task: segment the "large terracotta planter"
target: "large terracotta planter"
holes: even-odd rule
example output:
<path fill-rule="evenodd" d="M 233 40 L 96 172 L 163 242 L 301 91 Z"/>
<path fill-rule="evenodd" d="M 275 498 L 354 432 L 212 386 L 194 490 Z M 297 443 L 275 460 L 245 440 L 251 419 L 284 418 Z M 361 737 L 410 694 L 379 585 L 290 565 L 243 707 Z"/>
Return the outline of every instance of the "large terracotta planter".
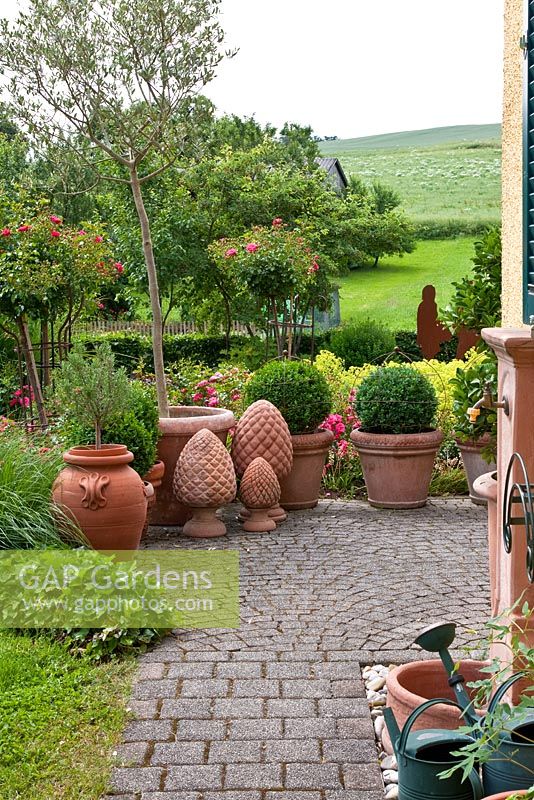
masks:
<path fill-rule="evenodd" d="M 483 800 L 508 800 L 508 798 L 517 795 L 523 796 L 527 794 L 527 790 L 511 790 L 503 792 L 484 797 Z"/>
<path fill-rule="evenodd" d="M 318 501 L 323 471 L 330 447 L 334 437 L 331 431 L 327 430 L 306 434 L 292 435 L 291 439 L 293 450 L 293 462 L 290 472 L 280 480 L 281 495 L 280 504 L 285 510 L 296 510 L 316 507 Z"/>
<path fill-rule="evenodd" d="M 135 456 L 123 445 L 108 444 L 97 450 L 93 447 L 78 447 L 70 449 L 63 457 L 67 465 L 60 473 L 53 486 L 53 500 L 74 518 L 93 547 L 99 550 L 130 550 L 138 547 L 146 519 L 148 498 L 153 492 L 152 487 L 144 482 L 129 465 Z"/>
<path fill-rule="evenodd" d="M 187 442 L 199 431 L 204 428 L 211 430 L 225 445 L 229 429 L 236 423 L 232 411 L 224 409 L 189 406 L 176 406 L 169 409 L 170 417 L 159 419 L 161 436 L 158 443 L 158 458 L 165 463 L 165 473 L 158 491 L 155 505 L 151 512 L 150 522 L 154 525 L 183 526 L 193 512 L 175 498 L 173 492 L 173 479 L 178 457 Z"/>
<path fill-rule="evenodd" d="M 449 685 L 443 664 L 438 658 L 413 662 L 399 666 L 389 672 L 386 682 L 387 690 L 387 706 L 392 709 L 401 730 L 412 711 L 427 700 L 439 697 L 455 700 L 454 692 Z M 459 709 L 442 704 L 437 704 L 424 713 L 415 723 L 412 729 L 437 728 L 452 730 L 465 723 L 461 721 Z M 467 682 L 483 679 L 488 676 L 480 671 L 489 662 L 462 660 L 460 671 Z M 389 754 L 393 753 L 389 735 L 385 727 L 382 734 L 382 741 L 384 748 Z"/>
<path fill-rule="evenodd" d="M 428 498 L 428 491 L 436 454 L 443 439 L 443 434 L 437 430 L 419 433 L 401 434 L 385 434 L 371 433 L 355 428 L 351 433 L 350 437 L 358 452 L 361 462 L 367 489 L 369 503 L 373 506 L 387 508 L 415 508 L 424 506 Z"/>
<path fill-rule="evenodd" d="M 490 441 L 490 436 L 486 435 L 475 441 L 462 441 L 458 439 L 455 440 L 460 451 L 467 479 L 470 499 L 476 504 L 481 505 L 486 505 L 487 501 L 485 497 L 478 494 L 474 486 L 476 479 L 483 474 L 496 469 L 495 463 L 488 463 L 482 456 L 482 450 L 487 447 Z"/>

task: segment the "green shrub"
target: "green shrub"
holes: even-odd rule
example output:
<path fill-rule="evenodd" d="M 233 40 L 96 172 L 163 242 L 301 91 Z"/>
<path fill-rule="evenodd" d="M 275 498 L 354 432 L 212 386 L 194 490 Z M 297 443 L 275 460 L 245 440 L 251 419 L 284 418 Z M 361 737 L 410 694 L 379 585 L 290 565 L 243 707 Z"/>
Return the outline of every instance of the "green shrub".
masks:
<path fill-rule="evenodd" d="M 2 431 L 0 427 L 0 549 L 65 548 L 69 543 L 79 544 L 83 538 L 74 525 L 51 501 L 52 486 L 63 465 L 61 450 L 34 447 L 16 427 L 9 427 Z"/>
<path fill-rule="evenodd" d="M 159 419 L 154 388 L 134 380 L 130 385 L 129 399 L 131 404 L 122 412 L 115 415 L 102 429 L 102 444 L 123 444 L 133 453 L 134 459 L 131 466 L 142 478 L 155 462 L 157 455 L 157 443 L 159 436 Z M 80 425 L 71 414 L 66 414 L 60 425 L 60 434 L 66 447 L 94 443 L 94 430 L 86 425 Z"/>
<path fill-rule="evenodd" d="M 363 429 L 370 432 L 395 434 L 420 432 L 432 428 L 434 424 L 438 405 L 436 392 L 429 379 L 409 365 L 397 367 L 380 367 L 375 369 L 362 380 L 356 396 L 356 411 Z"/>
<path fill-rule="evenodd" d="M 306 361 L 297 361 L 277 360 L 268 363 L 254 374 L 246 386 L 245 394 L 248 405 L 260 399 L 267 399 L 278 408 L 284 417 L 292 434 L 313 432 L 329 413 L 332 405 L 331 391 L 325 378 L 312 364 Z"/>
<path fill-rule="evenodd" d="M 461 281 L 453 283 L 455 291 L 450 303 L 441 313 L 441 318 L 449 329 L 456 332 L 463 327 L 479 332 L 484 327 L 492 327 L 500 325 L 501 313 L 501 285 L 502 263 L 501 233 L 499 228 L 491 228 L 475 245 L 475 253 L 472 272 Z"/>
<path fill-rule="evenodd" d="M 484 454 L 488 461 L 492 461 L 496 453 L 497 427 L 497 413 L 495 409 L 480 408 L 480 413 L 475 422 L 471 423 L 469 419 L 468 410 L 482 397 L 485 383 L 490 382 L 494 396 L 497 390 L 497 361 L 493 351 L 479 355 L 479 360 L 471 363 L 467 368 L 458 368 L 455 375 L 449 382 L 452 388 L 454 424 L 454 434 L 462 441 L 476 441 L 485 435 L 489 434 L 491 441 L 488 452 Z"/>
<path fill-rule="evenodd" d="M 347 325 L 331 331 L 329 339 L 329 350 L 342 359 L 345 368 L 362 366 L 369 363 L 381 363 L 386 357 L 390 356 L 395 347 L 395 336 L 389 329 L 374 321 L 368 320 Z"/>
<path fill-rule="evenodd" d="M 107 661 L 114 658 L 140 654 L 145 652 L 152 646 L 156 644 L 169 633 L 171 629 L 141 628 L 115 628 L 99 629 L 87 628 L 83 629 L 51 629 L 41 632 L 63 643 L 73 655 L 82 655 L 91 661 Z"/>
<path fill-rule="evenodd" d="M 482 235 L 494 224 L 494 220 L 460 220 L 452 219 L 450 220 L 425 220 L 414 223 L 415 234 L 415 238 L 419 240 L 438 240 L 442 239 L 455 238 L 459 236 L 473 236 Z"/>

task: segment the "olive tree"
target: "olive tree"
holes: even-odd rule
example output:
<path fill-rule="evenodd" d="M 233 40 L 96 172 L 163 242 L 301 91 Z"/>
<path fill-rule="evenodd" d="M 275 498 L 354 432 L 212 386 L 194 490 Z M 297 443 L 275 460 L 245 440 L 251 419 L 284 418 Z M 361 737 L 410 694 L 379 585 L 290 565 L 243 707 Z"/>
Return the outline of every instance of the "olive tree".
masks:
<path fill-rule="evenodd" d="M 70 148 L 101 177 L 129 184 L 141 228 L 142 247 L 148 278 L 153 324 L 153 347 L 160 416 L 168 416 L 162 345 L 162 316 L 150 223 L 143 197 L 143 185 L 176 161 L 180 154 L 183 131 L 177 122 L 190 99 L 214 77 L 215 70 L 225 54 L 222 50 L 223 32 L 217 20 L 220 0 L 29 0 L 14 22 L 0 20 L 0 68 L 6 80 L 13 111 L 35 143 L 58 144 Z"/>

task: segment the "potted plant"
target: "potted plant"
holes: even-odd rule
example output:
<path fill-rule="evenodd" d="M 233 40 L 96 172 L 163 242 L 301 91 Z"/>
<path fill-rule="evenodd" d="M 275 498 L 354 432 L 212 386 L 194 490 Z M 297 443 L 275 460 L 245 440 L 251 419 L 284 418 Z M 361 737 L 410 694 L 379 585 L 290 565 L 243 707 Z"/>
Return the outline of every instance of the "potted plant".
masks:
<path fill-rule="evenodd" d="M 375 507 L 394 508 L 414 508 L 423 506 L 426 502 L 435 456 L 443 438 L 441 431 L 435 429 L 434 424 L 438 403 L 434 388 L 427 378 L 410 366 L 391 366 L 374 369 L 362 381 L 356 394 L 355 409 L 362 426 L 351 431 L 351 438 L 360 456 L 370 504 Z"/>
<path fill-rule="evenodd" d="M 293 449 L 293 463 L 290 473 L 280 481 L 281 489 L 280 505 L 287 510 L 311 508 L 317 505 L 324 466 L 333 437 L 332 431 L 319 429 L 320 425 L 330 412 L 332 404 L 331 391 L 324 376 L 309 362 L 283 359 L 269 362 L 256 372 L 246 386 L 245 395 L 248 404 L 265 398 L 278 408 L 286 421 L 290 431 Z"/>
<path fill-rule="evenodd" d="M 490 383 L 496 393 L 497 383 L 497 363 L 493 352 L 480 354 L 480 359 L 465 369 L 458 367 L 455 377 L 450 380 L 452 390 L 455 439 L 461 454 L 468 482 L 471 500 L 479 504 L 485 504 L 486 500 L 475 491 L 474 484 L 479 475 L 495 470 L 497 430 L 497 409 L 480 408 L 478 417 L 474 423 L 470 421 L 469 411 L 482 396 L 485 384 Z"/>
<path fill-rule="evenodd" d="M 148 498 L 154 492 L 129 465 L 135 457 L 123 443 L 102 443 L 102 431 L 128 407 L 131 401 L 130 384 L 125 369 L 115 369 L 114 358 L 108 343 L 102 343 L 93 356 L 87 356 L 81 348 L 75 348 L 62 364 L 56 379 L 55 390 L 57 400 L 81 426 L 93 425 L 94 431 L 94 444 L 72 447 L 63 455 L 67 466 L 61 472 L 53 485 L 53 500 L 67 510 L 75 520 L 93 547 L 105 550 L 128 550 L 137 548 L 146 519 Z"/>

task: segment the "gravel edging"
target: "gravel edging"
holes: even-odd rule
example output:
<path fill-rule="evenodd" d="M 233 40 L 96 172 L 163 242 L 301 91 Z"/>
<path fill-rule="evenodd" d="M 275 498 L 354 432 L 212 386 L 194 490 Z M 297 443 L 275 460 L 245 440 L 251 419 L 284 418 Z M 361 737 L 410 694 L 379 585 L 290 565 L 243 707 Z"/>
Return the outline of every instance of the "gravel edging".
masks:
<path fill-rule="evenodd" d="M 395 755 L 389 755 L 383 750 L 381 737 L 385 724 L 383 713 L 387 700 L 387 692 L 386 679 L 394 665 L 386 666 L 382 664 L 373 664 L 362 668 L 362 678 L 364 682 L 367 698 L 373 723 L 378 752 L 378 759 L 382 773 L 382 777 L 384 784 L 384 800 L 397 800 L 399 794 L 397 760 Z"/>

